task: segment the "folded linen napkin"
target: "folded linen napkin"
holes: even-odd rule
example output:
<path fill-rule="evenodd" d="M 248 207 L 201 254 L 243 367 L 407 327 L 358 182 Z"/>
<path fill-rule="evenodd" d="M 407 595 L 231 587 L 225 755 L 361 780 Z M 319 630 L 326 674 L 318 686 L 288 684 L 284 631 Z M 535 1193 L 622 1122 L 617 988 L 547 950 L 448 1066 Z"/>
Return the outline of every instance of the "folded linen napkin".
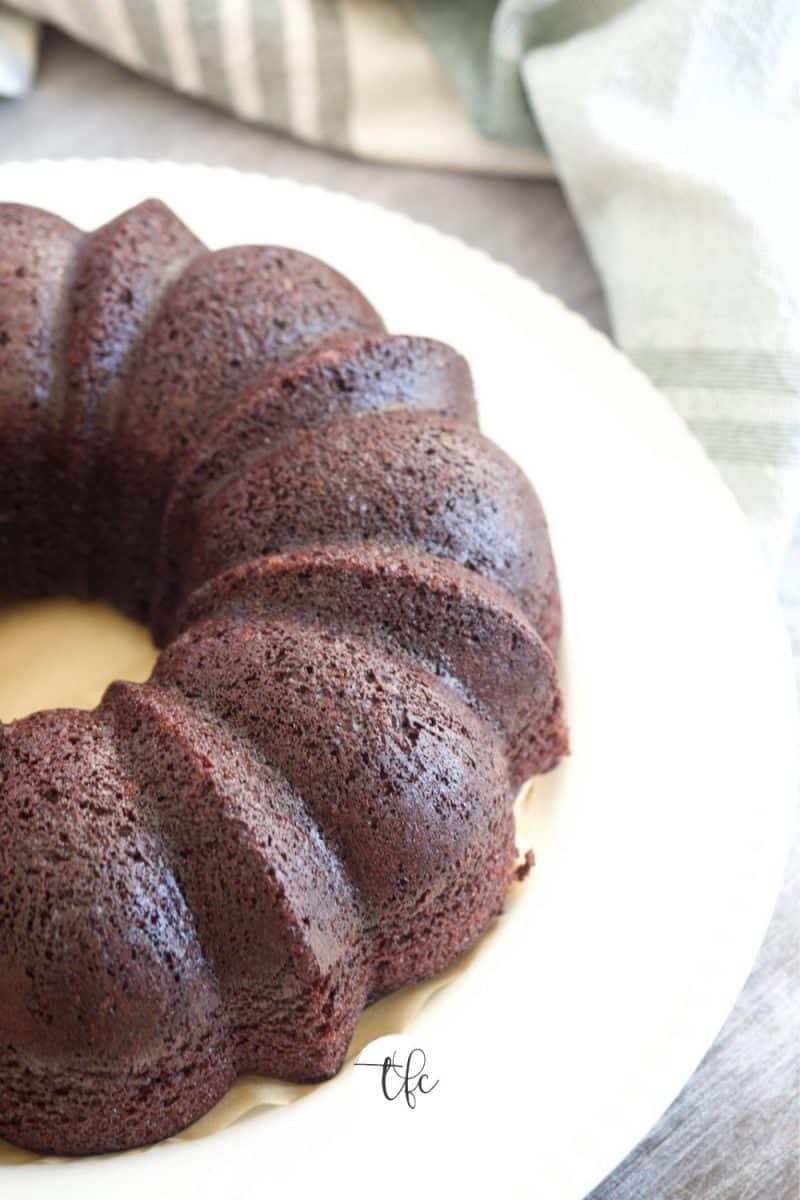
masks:
<path fill-rule="evenodd" d="M 800 172 L 795 168 L 800 122 L 800 9 L 795 0 L 444 0 L 82 0 L 15 0 L 0 12 L 0 92 L 13 96 L 30 85 L 36 61 L 35 19 L 48 21 L 133 68 L 191 94 L 206 97 L 248 119 L 361 155 L 444 166 L 529 174 L 555 172 L 563 183 L 603 279 L 617 340 L 675 405 L 707 448 L 753 522 L 775 569 L 783 559 L 800 505 L 800 248 L 796 226 L 800 203 Z"/>

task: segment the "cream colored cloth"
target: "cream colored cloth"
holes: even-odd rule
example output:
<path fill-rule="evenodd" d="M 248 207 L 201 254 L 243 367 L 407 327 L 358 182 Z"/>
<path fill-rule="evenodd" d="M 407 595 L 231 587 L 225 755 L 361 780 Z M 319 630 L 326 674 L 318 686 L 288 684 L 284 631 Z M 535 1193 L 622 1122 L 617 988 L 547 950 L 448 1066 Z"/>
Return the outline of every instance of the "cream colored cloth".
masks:
<path fill-rule="evenodd" d="M 800 4 L 795 0 L 470 0 L 461 3 L 409 0 L 7 0 L 5 23 L 0 22 L 0 93 L 20 94 L 35 75 L 36 19 L 47 21 L 138 72 L 302 139 L 378 159 L 534 175 L 556 171 L 567 193 L 604 283 L 617 340 L 682 413 L 740 500 L 777 572 L 800 508 L 800 257 L 795 246 L 800 180 L 796 165 L 800 126 Z"/>
<path fill-rule="evenodd" d="M 36 67 L 35 29 L 38 20 L 50 22 L 83 43 L 179 91 L 214 102 L 246 120 L 278 128 L 302 140 L 331 146 L 370 158 L 509 173 L 552 173 L 540 140 L 532 132 L 525 145 L 487 139 L 473 123 L 435 45 L 417 29 L 401 6 L 382 0 L 144 0 L 8 0 L 28 26 L 28 43 L 8 48 L 8 84 L 0 94 L 17 95 L 30 85 Z"/>

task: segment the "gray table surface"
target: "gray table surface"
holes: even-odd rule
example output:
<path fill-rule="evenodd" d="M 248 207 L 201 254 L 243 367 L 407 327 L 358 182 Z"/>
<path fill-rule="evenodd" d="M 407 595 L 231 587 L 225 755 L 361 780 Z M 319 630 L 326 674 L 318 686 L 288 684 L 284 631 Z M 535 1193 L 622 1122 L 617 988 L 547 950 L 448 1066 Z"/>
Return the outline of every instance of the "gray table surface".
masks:
<path fill-rule="evenodd" d="M 208 106 L 175 95 L 70 43 L 50 32 L 44 42 L 41 74 L 34 94 L 21 100 L 0 102 L 0 160 L 52 157 L 138 157 L 221 164 L 295 178 L 351 193 L 407 213 L 479 247 L 534 279 L 604 331 L 609 330 L 602 290 L 559 187 L 552 183 L 449 174 L 363 163 L 299 145 L 261 129 L 246 126 Z M 800 843 L 791 852 L 779 903 L 753 972 L 726 1023 L 698 1070 L 650 1134 L 592 1194 L 591 1200 L 796 1200 L 800 1195 L 800 1159 L 798 1155 L 800 1068 L 797 1005 L 800 877 Z M 800 606 L 800 549 L 796 542 L 792 562 L 782 581 L 782 596 L 796 645 Z"/>

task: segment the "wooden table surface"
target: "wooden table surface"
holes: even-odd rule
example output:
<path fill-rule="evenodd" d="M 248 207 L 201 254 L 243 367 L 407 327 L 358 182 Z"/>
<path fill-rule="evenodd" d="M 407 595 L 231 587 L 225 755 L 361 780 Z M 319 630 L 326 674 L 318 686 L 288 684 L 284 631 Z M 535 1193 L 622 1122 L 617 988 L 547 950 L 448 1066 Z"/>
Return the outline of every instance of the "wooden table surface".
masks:
<path fill-rule="evenodd" d="M 68 42 L 59 35 L 47 33 L 36 91 L 24 100 L 0 102 L 0 160 L 52 157 L 137 157 L 218 164 L 295 178 L 350 193 L 407 213 L 479 247 L 534 279 L 604 331 L 609 331 L 602 290 L 559 187 L 554 183 L 449 174 L 364 163 L 300 145 L 259 128 L 248 127 L 204 104 L 181 98 Z M 791 854 L 780 902 L 754 970 L 730 1017 L 693 1078 L 643 1143 L 591 1194 L 593 1200 L 794 1200 L 800 1197 L 800 1166 L 797 1149 L 800 1066 L 796 994 L 798 945 L 797 902 L 800 891 L 800 845 Z M 799 571 L 784 581 L 785 599 L 797 599 Z"/>

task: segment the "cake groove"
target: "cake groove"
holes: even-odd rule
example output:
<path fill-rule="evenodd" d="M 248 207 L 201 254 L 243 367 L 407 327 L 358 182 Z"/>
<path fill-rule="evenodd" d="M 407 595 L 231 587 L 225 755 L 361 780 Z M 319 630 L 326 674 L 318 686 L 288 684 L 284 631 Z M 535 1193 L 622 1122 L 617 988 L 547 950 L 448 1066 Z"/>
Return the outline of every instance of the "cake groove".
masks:
<path fill-rule="evenodd" d="M 375 334 L 337 335 L 277 371 L 270 370 L 241 400 L 224 411 L 176 478 L 165 510 L 159 567 L 164 589 L 154 600 L 155 626 L 162 640 L 171 632 L 163 627 L 163 614 L 174 612 L 181 570 L 192 543 L 196 510 L 203 498 L 227 478 L 240 472 L 246 461 L 290 445 L 293 435 L 304 429 L 317 428 L 346 416 L 398 409 L 437 412 L 477 425 L 475 401 L 469 369 L 463 359 L 451 348 L 428 339 Z"/>
<path fill-rule="evenodd" d="M 412 656 L 436 678 L 455 686 L 473 707 L 505 736 L 515 784 L 550 768 L 565 751 L 566 731 L 555 715 L 561 711 L 555 664 L 534 627 L 508 594 L 489 581 L 449 560 L 436 561 L 405 549 L 331 544 L 248 561 L 219 575 L 191 595 L 175 623 L 178 630 L 209 619 L 240 619 L 265 614 L 323 621 L 329 630 L 388 640 L 392 647 Z M 536 730 L 541 723 L 549 740 L 542 748 Z"/>
<path fill-rule="evenodd" d="M 149 618 L 148 584 L 156 568 L 163 509 L 169 494 L 175 457 L 190 453 L 219 409 L 230 405 L 260 372 L 274 367 L 339 331 L 382 330 L 382 321 L 361 294 L 336 271 L 300 252 L 280 247 L 252 246 L 205 252 L 187 265 L 164 296 L 153 323 L 153 336 L 144 344 L 128 388 L 128 403 L 117 415 L 101 493 L 107 493 L 112 510 L 125 513 L 127 527 L 120 543 L 107 545 L 107 560 L 113 567 L 103 587 L 120 606 L 142 621 Z"/>
<path fill-rule="evenodd" d="M 61 569 L 64 575 L 71 570 L 70 586 L 81 592 L 97 590 L 98 581 L 85 579 L 87 565 L 96 561 L 99 547 L 109 544 L 108 524 L 102 525 L 103 510 L 92 503 L 100 491 L 98 472 L 108 450 L 111 429 L 139 350 L 151 329 L 163 294 L 204 247 L 163 203 L 152 200 L 141 203 L 84 237 L 77 255 L 76 268 L 69 293 L 65 351 L 66 403 L 61 429 L 61 478 L 62 500 L 69 503 L 74 515 L 74 528 L 62 541 L 71 554 Z"/>
<path fill-rule="evenodd" d="M 112 1145 L 120 1145 L 150 1119 L 142 1111 L 141 1090 L 162 1079 L 166 1112 L 174 1109 L 168 1098 L 186 1064 L 177 1047 L 195 1044 L 199 1032 L 217 1044 L 209 1069 L 215 1073 L 214 1091 L 225 1092 L 234 1070 L 216 1033 L 220 1020 L 219 992 L 197 943 L 193 920 L 165 860 L 162 846 L 139 819 L 133 782 L 120 762 L 105 724 L 98 713 L 58 711 L 37 714 L 3 729 L 3 789 L 0 810 L 0 1010 L 3 1034 L 0 1044 L 2 1134 L 40 1149 L 84 1150 L 81 1134 L 118 1125 Z M 114 1100 L 131 1119 L 132 1127 L 122 1129 L 118 1113 L 94 1111 Z M 198 1101 L 186 1096 L 182 1115 Z"/>
<path fill-rule="evenodd" d="M 197 624 L 164 650 L 153 676 L 155 682 L 169 684 L 202 703 L 230 728 L 251 740 L 265 758 L 276 766 L 300 795 L 362 895 L 375 911 L 393 903 L 410 886 L 408 871 L 440 877 L 442 855 L 451 848 L 457 831 L 446 820 L 447 813 L 460 812 L 465 821 L 460 833 L 477 837 L 477 824 L 486 818 L 486 810 L 466 816 L 471 803 L 479 807 L 469 764 L 477 762 L 476 740 L 492 748 L 493 736 L 477 730 L 478 720 L 465 704 L 416 665 L 383 647 L 287 617 L 278 619 L 267 614 L 244 622 L 230 619 Z M 364 824 L 375 852 L 363 855 Z M 386 869 L 390 859 L 402 863 L 392 876 Z M 458 751 L 466 736 L 470 752 Z M 491 775 L 488 761 L 481 769 Z"/>
<path fill-rule="evenodd" d="M 352 1024 L 334 1032 L 334 1012 L 329 1013 L 329 1037 L 323 1048 L 314 1042 L 313 1031 L 332 988 L 355 973 L 363 937 L 361 915 L 341 865 L 310 818 L 300 795 L 290 789 L 285 777 L 206 713 L 180 695 L 155 685 L 114 684 L 105 696 L 101 710 L 111 718 L 119 747 L 140 787 L 140 810 L 167 849 L 180 890 L 194 916 L 199 942 L 223 994 L 232 1054 L 240 1070 L 257 1070 L 291 1079 L 301 1060 L 308 1072 L 322 1076 L 336 1068 L 352 1033 Z M 289 1008 L 292 1012 L 294 1038 L 290 1053 L 277 1054 L 269 1030 Z M 252 1044 L 240 1044 L 240 1029 L 247 1024 L 259 1052 L 254 1061 Z M 291 868 L 302 856 L 307 876 L 303 887 Z"/>
<path fill-rule="evenodd" d="M 64 329 L 63 315 L 77 248 L 83 234 L 67 222 L 41 210 L 13 204 L 0 206 L 0 460 L 3 468 L 0 474 L 0 595 L 30 597 L 52 590 L 52 568 L 61 514 L 53 503 L 49 486 L 56 424 L 64 393 L 63 351 Z"/>
<path fill-rule="evenodd" d="M 323 427 L 299 430 L 286 447 L 243 462 L 240 473 L 217 483 L 203 498 L 196 516 L 194 544 L 188 558 L 183 595 L 240 562 L 327 541 L 403 545 L 454 561 L 505 586 L 537 625 L 542 604 L 548 602 L 554 573 L 547 535 L 531 535 L 542 519 L 540 506 L 526 479 L 508 457 L 469 425 L 433 414 L 398 410 L 340 418 Z"/>

